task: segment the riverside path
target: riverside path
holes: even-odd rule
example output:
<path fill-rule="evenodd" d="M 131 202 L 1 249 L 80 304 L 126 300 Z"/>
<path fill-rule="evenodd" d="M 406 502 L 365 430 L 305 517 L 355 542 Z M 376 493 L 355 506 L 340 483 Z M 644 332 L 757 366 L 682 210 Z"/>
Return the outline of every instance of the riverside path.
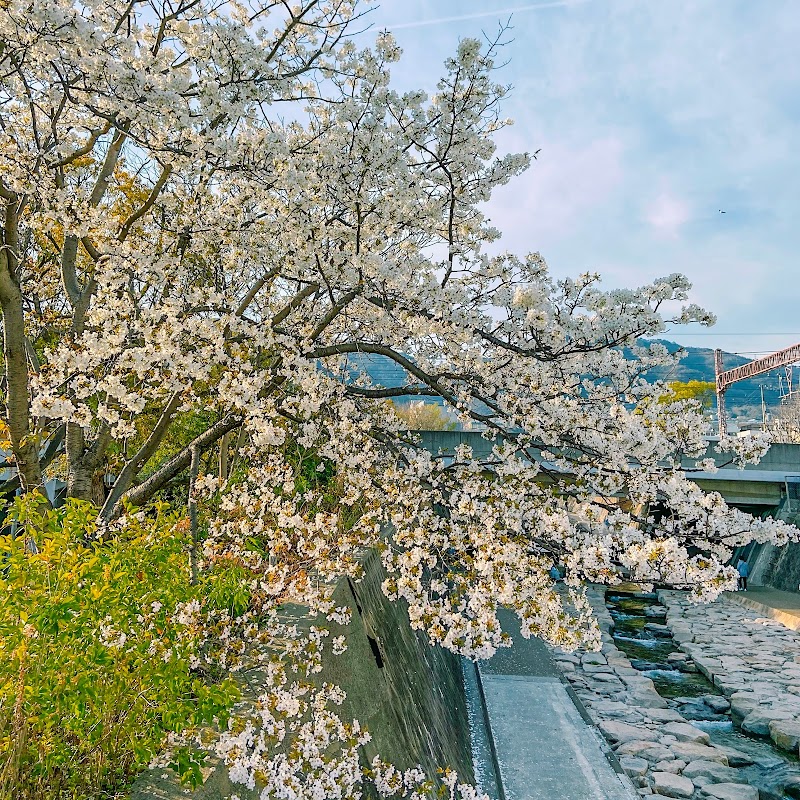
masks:
<path fill-rule="evenodd" d="M 603 738 L 589 720 L 575 696 L 564 682 L 547 648 L 539 639 L 523 639 L 512 613 L 501 614 L 502 629 L 514 632 L 513 648 L 500 650 L 493 658 L 481 664 L 479 670 L 486 716 L 499 778 L 497 792 L 499 800 L 633 800 L 639 797 L 627 777 L 612 766 L 614 761 Z"/>
<path fill-rule="evenodd" d="M 734 602 L 738 603 L 758 612 L 764 616 L 781 622 L 785 627 L 795 631 L 800 631 L 800 594 L 793 592 L 782 591 L 768 586 L 757 586 L 751 585 L 746 591 L 726 592 L 725 597 Z"/>

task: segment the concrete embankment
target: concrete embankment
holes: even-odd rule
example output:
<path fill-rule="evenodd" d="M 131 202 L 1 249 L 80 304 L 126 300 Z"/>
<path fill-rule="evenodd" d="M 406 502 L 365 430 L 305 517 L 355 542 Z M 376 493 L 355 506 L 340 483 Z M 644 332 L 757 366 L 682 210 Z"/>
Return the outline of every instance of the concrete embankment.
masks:
<path fill-rule="evenodd" d="M 758 612 L 759 616 L 773 619 L 779 622 L 785 627 L 795 631 L 800 631 L 800 593 L 784 591 L 765 586 L 750 586 L 746 591 L 726 592 L 725 598 Z"/>
<path fill-rule="evenodd" d="M 361 758 L 365 766 L 378 754 L 401 770 L 420 765 L 431 776 L 444 766 L 455 770 L 463 782 L 474 781 L 470 747 L 469 729 L 460 659 L 444 649 L 431 646 L 424 635 L 411 629 L 405 604 L 387 601 L 380 588 L 385 576 L 379 557 L 371 552 L 363 561 L 364 575 L 359 581 L 341 580 L 332 588 L 332 599 L 337 607 L 348 606 L 352 618 L 347 626 L 324 623 L 331 631 L 331 637 L 344 635 L 348 650 L 340 656 L 325 653 L 322 672 L 312 680 L 340 685 L 348 696 L 341 710 L 342 719 L 357 718 L 370 733 L 373 739 L 362 748 Z M 193 798 L 197 800 L 216 800 L 236 792 L 242 799 L 259 796 L 229 781 L 224 763 L 211 757 L 204 785 L 189 794 L 170 770 L 152 768 L 138 778 L 131 794 L 131 800 Z M 243 696 L 239 712 L 247 716 L 260 695 L 260 668 L 256 666 L 239 674 Z M 284 614 L 303 628 L 314 623 L 302 607 L 286 607 Z"/>
<path fill-rule="evenodd" d="M 500 778 L 499 797 L 512 800 L 631 800 L 636 797 L 634 788 L 613 759 L 609 760 L 605 743 L 595 727 L 581 715 L 586 713 L 562 681 L 561 675 L 547 647 L 540 639 L 522 639 L 516 618 L 509 612 L 500 612 L 502 627 L 513 635 L 513 647 L 499 651 L 491 660 L 479 665 L 486 710 Z"/>

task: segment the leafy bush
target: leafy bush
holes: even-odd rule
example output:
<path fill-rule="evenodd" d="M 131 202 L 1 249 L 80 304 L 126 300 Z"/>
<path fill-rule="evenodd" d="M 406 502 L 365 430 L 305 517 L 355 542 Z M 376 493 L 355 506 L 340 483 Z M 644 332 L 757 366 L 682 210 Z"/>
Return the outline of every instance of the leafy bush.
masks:
<path fill-rule="evenodd" d="M 233 681 L 214 674 L 212 664 L 229 662 L 231 613 L 238 614 L 248 602 L 236 569 L 224 566 L 201 576 L 198 585 L 191 585 L 188 561 L 188 524 L 161 507 L 150 516 L 135 514 L 112 536 L 97 540 L 94 529 L 95 509 L 89 504 L 71 500 L 63 509 L 46 509 L 31 496 L 14 501 L 0 540 L 0 798 L 105 798 L 128 786 L 133 776 L 161 750 L 170 732 L 179 732 L 225 716 L 238 694 Z M 197 774 L 196 765 L 188 764 L 186 772 Z"/>
<path fill-rule="evenodd" d="M 422 401 L 414 401 L 404 404 L 393 402 L 392 406 L 395 413 L 405 424 L 409 430 L 457 430 L 458 422 L 451 418 L 441 405 L 434 403 L 426 403 Z"/>

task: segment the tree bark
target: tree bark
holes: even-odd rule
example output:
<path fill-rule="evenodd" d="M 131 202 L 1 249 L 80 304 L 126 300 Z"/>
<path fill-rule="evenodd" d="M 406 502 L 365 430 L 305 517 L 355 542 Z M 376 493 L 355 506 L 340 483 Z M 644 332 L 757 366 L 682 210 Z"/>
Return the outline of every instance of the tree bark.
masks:
<path fill-rule="evenodd" d="M 84 464 L 85 437 L 83 429 L 75 423 L 68 423 L 66 437 L 66 451 L 68 467 L 67 482 L 67 497 L 75 498 L 83 500 L 91 500 L 92 470 L 87 468 Z"/>
<path fill-rule="evenodd" d="M 137 452 L 129 459 L 120 473 L 103 505 L 101 512 L 101 517 L 112 514 L 113 509 L 131 485 L 143 467 L 156 451 L 181 403 L 180 393 L 176 392 L 170 398 L 153 430 Z"/>
<path fill-rule="evenodd" d="M 68 465 L 67 496 L 91 502 L 97 499 L 99 493 L 93 488 L 94 474 L 98 464 L 104 453 L 110 439 L 104 426 L 93 442 L 87 441 L 87 430 L 74 423 L 69 423 L 67 427 L 66 452 Z M 96 289 L 96 281 L 89 276 L 82 287 L 77 274 L 78 238 L 74 235 L 67 235 L 62 249 L 61 266 L 62 282 L 72 308 L 72 334 L 75 338 L 84 332 L 86 316 Z M 127 137 L 123 131 L 118 129 L 114 134 L 93 187 L 88 204 L 95 209 L 100 203 L 105 195 Z M 100 256 L 86 236 L 79 240 L 91 257 L 95 260 Z"/>
<path fill-rule="evenodd" d="M 42 471 L 39 461 L 38 445 L 31 424 L 29 377 L 24 315 L 18 271 L 18 227 L 15 207 L 17 202 L 16 195 L 6 199 L 5 215 L 0 253 L 0 305 L 3 317 L 3 342 L 6 384 L 6 423 L 9 429 L 13 452 L 23 491 L 39 491 L 45 496 Z"/>
<path fill-rule="evenodd" d="M 100 462 L 111 439 L 111 435 L 107 425 L 103 425 L 91 445 L 86 447 L 84 429 L 70 422 L 67 426 L 66 449 L 68 460 L 67 497 L 74 498 L 96 503 L 98 495 L 96 490 L 94 476 Z"/>
<path fill-rule="evenodd" d="M 104 473 L 95 470 L 92 477 L 92 481 L 91 502 L 98 508 L 102 508 L 103 505 L 107 496 L 107 488 L 104 479 Z"/>
<path fill-rule="evenodd" d="M 120 499 L 127 499 L 132 505 L 142 505 L 150 499 L 174 477 L 190 466 L 193 449 L 205 450 L 221 438 L 224 434 L 241 426 L 242 418 L 236 414 L 230 414 L 213 425 L 193 440 L 182 450 L 142 483 L 126 492 L 118 501 L 112 503 L 107 500 L 97 519 L 102 523 L 107 523 L 119 515 Z"/>

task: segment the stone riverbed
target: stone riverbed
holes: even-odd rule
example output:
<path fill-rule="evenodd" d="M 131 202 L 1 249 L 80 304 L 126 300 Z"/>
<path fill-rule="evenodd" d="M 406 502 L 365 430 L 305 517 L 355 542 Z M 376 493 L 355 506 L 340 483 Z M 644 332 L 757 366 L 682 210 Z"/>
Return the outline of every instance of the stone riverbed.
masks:
<path fill-rule="evenodd" d="M 800 735 L 800 635 L 725 598 L 711 605 L 692 605 L 684 592 L 661 592 L 657 595 L 622 596 L 598 587 L 590 591 L 590 599 L 602 628 L 602 652 L 553 653 L 556 660 L 584 706 L 611 745 L 620 764 L 642 794 L 652 800 L 683 798 L 694 800 L 780 800 L 800 797 L 800 764 L 797 758 Z"/>

